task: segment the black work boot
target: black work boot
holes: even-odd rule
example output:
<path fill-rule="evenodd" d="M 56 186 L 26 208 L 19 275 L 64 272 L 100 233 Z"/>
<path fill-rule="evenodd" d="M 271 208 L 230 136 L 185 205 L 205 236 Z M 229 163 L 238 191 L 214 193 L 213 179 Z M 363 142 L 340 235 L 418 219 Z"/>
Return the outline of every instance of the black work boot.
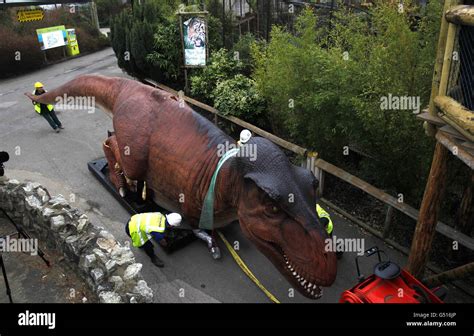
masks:
<path fill-rule="evenodd" d="M 154 256 L 150 258 L 153 264 L 158 267 L 164 267 L 164 264 L 162 260 L 155 255 Z"/>

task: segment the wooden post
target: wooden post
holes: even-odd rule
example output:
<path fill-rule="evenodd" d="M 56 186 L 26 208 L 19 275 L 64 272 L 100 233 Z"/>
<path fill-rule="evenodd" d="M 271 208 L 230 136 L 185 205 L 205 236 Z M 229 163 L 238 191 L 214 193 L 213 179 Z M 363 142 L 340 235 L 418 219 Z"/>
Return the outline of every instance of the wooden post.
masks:
<path fill-rule="evenodd" d="M 324 170 L 320 169 L 319 170 L 319 182 L 318 193 L 320 194 L 316 195 L 321 198 L 324 194 L 325 178 L 325 174 Z"/>
<path fill-rule="evenodd" d="M 464 265 L 442 273 L 435 275 L 423 280 L 424 284 L 429 287 L 433 287 L 448 283 L 454 281 L 474 276 L 474 262 Z"/>
<path fill-rule="evenodd" d="M 412 242 L 407 268 L 408 271 L 416 277 L 421 278 L 424 272 L 425 267 L 428 260 L 429 254 L 434 236 L 436 231 L 438 212 L 446 184 L 447 164 L 448 151 L 441 143 L 437 142 L 436 145 L 429 175 L 422 202 L 416 227 Z"/>
<path fill-rule="evenodd" d="M 451 23 L 459 25 L 474 26 L 474 6 L 470 5 L 460 5 L 451 8 L 446 12 L 445 16 L 447 21 Z"/>
<path fill-rule="evenodd" d="M 387 207 L 387 211 L 385 221 L 384 223 L 383 234 L 382 233 L 383 238 L 387 238 L 390 230 L 390 228 L 392 221 L 393 211 L 393 207 L 388 205 Z"/>
<path fill-rule="evenodd" d="M 443 59 L 445 52 L 447 31 L 448 29 L 448 23 L 442 14 L 441 24 L 438 42 L 436 58 L 434 68 L 431 93 L 429 104 L 429 111 L 431 115 L 436 115 L 436 108 L 433 101 L 435 97 L 439 94 L 439 84 L 441 75 L 441 71 L 443 66 Z M 435 136 L 435 128 L 433 125 L 426 123 L 426 129 L 427 133 L 431 136 Z M 447 11 L 452 5 L 456 1 L 450 0 L 445 0 L 443 11 L 443 13 Z"/>
<path fill-rule="evenodd" d="M 448 26 L 448 30 L 446 38 L 446 43 L 442 69 L 438 95 L 446 95 L 448 91 L 449 77 L 451 67 L 451 63 L 453 54 L 455 39 L 456 38 L 457 26 L 449 22 Z"/>
<path fill-rule="evenodd" d="M 474 116 L 473 112 L 469 110 L 465 107 L 450 97 L 446 96 L 437 96 L 434 100 L 435 106 L 439 109 L 441 118 L 446 121 L 455 128 L 459 131 L 470 140 L 474 142 Z"/>
<path fill-rule="evenodd" d="M 190 94 L 189 93 L 189 89 L 188 76 L 188 70 L 185 66 L 184 71 L 185 81 L 185 85 L 184 90 L 186 95 Z"/>

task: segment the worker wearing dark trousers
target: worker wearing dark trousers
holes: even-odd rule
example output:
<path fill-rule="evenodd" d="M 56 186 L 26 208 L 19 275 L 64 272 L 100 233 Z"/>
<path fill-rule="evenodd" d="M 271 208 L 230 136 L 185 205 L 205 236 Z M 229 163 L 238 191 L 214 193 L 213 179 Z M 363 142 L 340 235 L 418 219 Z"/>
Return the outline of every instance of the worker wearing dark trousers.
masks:
<path fill-rule="evenodd" d="M 47 121 L 52 128 L 57 132 L 59 132 L 59 129 L 63 129 L 64 128 L 61 123 L 57 117 L 55 112 L 53 108 L 50 112 L 45 104 L 41 104 L 41 116 L 43 116 Z"/>
<path fill-rule="evenodd" d="M 163 239 L 165 230 L 170 227 L 176 227 L 180 225 L 182 219 L 180 214 L 175 213 L 171 213 L 166 216 L 158 212 L 153 213 L 144 213 L 135 215 L 131 217 L 125 226 L 125 231 L 128 236 L 131 237 L 133 246 L 142 249 L 150 258 L 153 264 L 158 267 L 163 267 L 164 265 L 163 261 L 155 255 L 153 243 L 151 242 L 151 238 L 158 242 Z"/>
<path fill-rule="evenodd" d="M 59 120 L 56 115 L 53 105 L 49 104 L 43 104 L 32 101 L 35 108 L 35 111 L 45 118 L 49 124 L 57 133 L 64 128 Z M 43 84 L 37 81 L 34 86 L 35 86 L 35 91 L 32 93 L 35 95 L 40 95 L 46 92 L 44 89 Z"/>

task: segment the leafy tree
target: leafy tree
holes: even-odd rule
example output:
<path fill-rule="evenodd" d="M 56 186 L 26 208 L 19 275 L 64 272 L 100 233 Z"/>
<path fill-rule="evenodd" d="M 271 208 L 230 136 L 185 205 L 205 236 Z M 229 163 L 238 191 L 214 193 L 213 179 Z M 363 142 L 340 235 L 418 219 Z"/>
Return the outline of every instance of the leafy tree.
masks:
<path fill-rule="evenodd" d="M 252 68 L 251 50 L 251 46 L 257 42 L 256 38 L 249 32 L 241 37 L 239 41 L 233 46 L 232 51 L 234 55 L 238 55 L 238 57 L 242 63 L 243 67 L 242 71 L 246 76 L 250 76 Z"/>
<path fill-rule="evenodd" d="M 316 25 L 316 16 L 310 11 L 304 11 L 295 24 L 296 35 L 292 35 L 279 26 L 273 28 L 268 46 L 256 45 L 252 46 L 252 55 L 255 60 L 255 69 L 253 76 L 260 92 L 269 105 L 268 113 L 271 117 L 273 130 L 279 134 L 318 151 L 323 157 L 349 169 L 347 157 L 342 154 L 344 146 L 356 146 L 374 159 L 363 159 L 356 174 L 379 186 L 403 193 L 408 196 L 420 197 L 424 186 L 432 143 L 424 134 L 420 122 L 416 120 L 412 110 L 381 110 L 381 99 L 389 95 L 419 97 L 421 108 L 428 103 L 432 73 L 441 8 L 439 3 L 431 2 L 420 22 L 414 25 L 408 12 L 399 13 L 396 6 L 379 2 L 371 11 L 369 16 L 362 16 L 343 8 L 334 13 L 331 29 Z"/>
<path fill-rule="evenodd" d="M 155 67 L 153 74 L 154 79 L 163 81 L 176 80 L 180 73 L 180 64 L 182 64 L 182 52 L 180 47 L 171 47 L 174 46 L 179 45 L 180 34 L 177 21 L 175 24 L 158 24 L 155 29 L 155 32 L 153 36 L 154 42 L 153 51 L 147 55 L 146 59 Z M 155 71 L 157 67 L 160 71 Z"/>

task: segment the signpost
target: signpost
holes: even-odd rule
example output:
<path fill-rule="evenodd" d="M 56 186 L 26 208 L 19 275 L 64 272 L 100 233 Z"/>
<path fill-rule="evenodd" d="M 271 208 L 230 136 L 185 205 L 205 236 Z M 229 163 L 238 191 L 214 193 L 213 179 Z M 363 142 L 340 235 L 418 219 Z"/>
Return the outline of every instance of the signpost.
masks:
<path fill-rule="evenodd" d="M 17 19 L 19 22 L 23 22 L 38 21 L 43 20 L 44 16 L 44 11 L 41 9 L 33 9 L 31 10 L 18 10 L 17 13 Z"/>
<path fill-rule="evenodd" d="M 188 12 L 178 11 L 180 25 L 181 41 L 183 52 L 184 65 L 183 65 L 185 76 L 185 91 L 188 90 L 187 68 L 198 68 L 205 67 L 207 64 L 209 51 L 208 48 L 208 30 L 207 17 L 209 13 L 207 11 L 195 12 Z"/>

